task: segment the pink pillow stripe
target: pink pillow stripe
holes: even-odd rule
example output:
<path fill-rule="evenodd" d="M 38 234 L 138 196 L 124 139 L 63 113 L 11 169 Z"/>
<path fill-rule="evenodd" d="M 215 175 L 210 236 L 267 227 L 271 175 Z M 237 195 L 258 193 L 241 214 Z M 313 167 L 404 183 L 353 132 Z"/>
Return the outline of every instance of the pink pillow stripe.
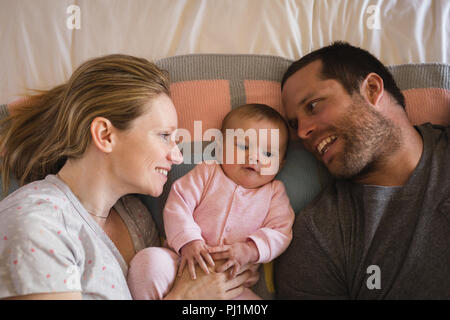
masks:
<path fill-rule="evenodd" d="M 204 133 L 207 129 L 214 128 L 220 128 L 222 120 L 231 109 L 231 102 L 229 84 L 229 80 L 199 80 L 195 81 L 184 81 L 171 84 L 171 95 L 178 114 L 179 128 L 183 128 L 189 130 L 192 140 L 201 140 L 201 137 L 194 137 L 194 121 L 202 121 L 202 132 Z"/>
<path fill-rule="evenodd" d="M 402 91 L 405 97 L 407 115 L 412 124 L 416 125 L 428 122 L 435 124 L 444 125 L 450 124 L 450 91 L 442 88 L 418 88 L 416 89 L 410 89 Z"/>

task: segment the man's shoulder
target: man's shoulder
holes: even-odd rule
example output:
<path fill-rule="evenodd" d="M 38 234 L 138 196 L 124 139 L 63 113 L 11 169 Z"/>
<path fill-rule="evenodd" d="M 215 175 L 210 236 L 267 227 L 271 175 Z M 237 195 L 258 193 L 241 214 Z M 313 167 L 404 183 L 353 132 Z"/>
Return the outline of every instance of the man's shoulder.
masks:
<path fill-rule="evenodd" d="M 342 193 L 348 192 L 347 184 L 346 181 L 341 181 L 331 180 L 316 198 L 312 201 L 298 214 L 300 219 L 302 219 L 308 225 L 314 225 L 314 227 L 320 229 L 325 226 L 329 226 L 339 222 L 341 213 L 342 214 L 350 213 L 350 211 L 340 212 L 339 208 L 342 203 Z"/>
<path fill-rule="evenodd" d="M 448 161 L 450 154 L 450 126 L 435 125 L 430 123 L 426 123 L 415 127 L 420 133 L 423 139 L 424 145 L 424 152 L 426 160 L 426 166 L 429 166 L 433 168 L 434 176 L 439 180 L 446 179 L 450 172 Z"/>
<path fill-rule="evenodd" d="M 425 123 L 414 127 L 421 133 L 421 134 L 425 141 L 431 142 L 435 145 L 442 144 L 443 148 L 450 149 L 450 125 L 445 126 L 441 125 L 433 124 L 429 123 Z"/>

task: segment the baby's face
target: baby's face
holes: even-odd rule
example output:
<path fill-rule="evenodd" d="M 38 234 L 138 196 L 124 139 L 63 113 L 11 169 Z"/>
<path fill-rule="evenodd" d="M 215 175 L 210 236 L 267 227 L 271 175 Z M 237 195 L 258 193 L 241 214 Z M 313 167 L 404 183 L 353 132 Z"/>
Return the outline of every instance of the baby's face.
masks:
<path fill-rule="evenodd" d="M 281 128 L 279 124 L 274 121 L 263 119 L 264 120 L 242 119 L 232 119 L 228 125 L 227 132 L 224 133 L 222 165 L 222 169 L 227 176 L 236 183 L 246 188 L 257 188 L 273 180 L 280 169 L 285 155 L 287 144 L 287 132 Z"/>

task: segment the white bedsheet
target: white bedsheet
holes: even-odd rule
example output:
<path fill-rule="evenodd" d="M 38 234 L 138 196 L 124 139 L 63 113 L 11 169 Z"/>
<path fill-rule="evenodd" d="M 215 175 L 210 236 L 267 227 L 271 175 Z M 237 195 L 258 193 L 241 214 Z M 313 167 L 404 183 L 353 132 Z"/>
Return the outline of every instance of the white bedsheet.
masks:
<path fill-rule="evenodd" d="M 344 40 L 369 50 L 377 56 L 386 64 L 396 64 L 430 62 L 449 62 L 450 0 L 234 0 L 0 0 L 0 35 L 1 51 L 0 102 L 10 102 L 30 88 L 45 89 L 65 81 L 81 62 L 92 57 L 112 53 L 125 53 L 145 57 L 152 60 L 175 55 L 198 53 L 257 54 L 277 55 L 291 59 L 297 59 L 308 52 L 336 40 Z M 73 13 L 67 13 L 67 8 L 73 3 L 80 8 L 80 29 L 68 29 L 67 24 Z"/>

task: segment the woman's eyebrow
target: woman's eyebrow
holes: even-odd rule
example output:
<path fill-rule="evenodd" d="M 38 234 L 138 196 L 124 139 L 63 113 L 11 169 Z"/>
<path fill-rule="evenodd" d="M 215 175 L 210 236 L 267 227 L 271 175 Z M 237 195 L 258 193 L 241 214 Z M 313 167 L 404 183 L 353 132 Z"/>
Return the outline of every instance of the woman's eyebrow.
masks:
<path fill-rule="evenodd" d="M 172 126 L 168 126 L 170 127 L 161 127 L 157 128 L 157 130 L 168 131 L 174 131 L 178 129 L 179 128 Z"/>

